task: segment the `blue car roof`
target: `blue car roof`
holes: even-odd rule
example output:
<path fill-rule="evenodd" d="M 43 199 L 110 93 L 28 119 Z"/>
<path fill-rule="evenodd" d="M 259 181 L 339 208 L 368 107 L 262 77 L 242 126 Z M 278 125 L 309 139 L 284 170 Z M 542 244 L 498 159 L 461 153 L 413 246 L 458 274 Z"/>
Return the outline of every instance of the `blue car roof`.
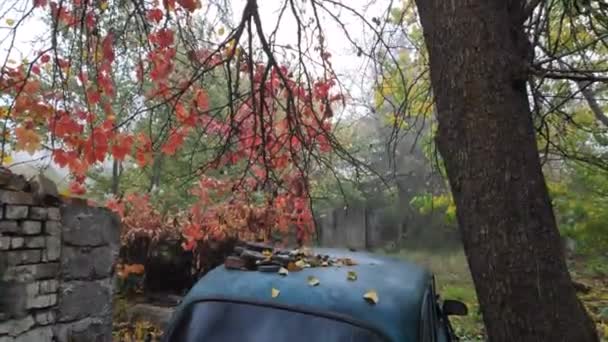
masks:
<path fill-rule="evenodd" d="M 211 299 L 224 299 L 240 301 L 260 302 L 297 308 L 304 310 L 340 315 L 370 325 L 394 341 L 417 341 L 419 328 L 422 299 L 432 280 L 430 272 L 420 266 L 398 259 L 359 252 L 352 252 L 343 250 L 314 248 L 314 253 L 340 258 L 350 258 L 356 262 L 355 266 L 305 268 L 298 272 L 290 272 L 286 277 L 276 273 L 230 270 L 220 266 L 211 271 L 197 282 L 184 299 L 176 311 L 169 327 L 169 333 L 184 311 L 193 303 Z M 378 304 L 373 305 L 364 300 L 363 295 L 370 290 L 375 290 L 379 298 Z M 321 283 L 317 286 L 311 286 L 308 282 L 308 276 L 315 276 Z M 357 281 L 349 281 L 347 277 L 349 270 L 357 273 Z M 276 298 L 272 298 L 271 292 L 273 288 L 281 291 Z"/>

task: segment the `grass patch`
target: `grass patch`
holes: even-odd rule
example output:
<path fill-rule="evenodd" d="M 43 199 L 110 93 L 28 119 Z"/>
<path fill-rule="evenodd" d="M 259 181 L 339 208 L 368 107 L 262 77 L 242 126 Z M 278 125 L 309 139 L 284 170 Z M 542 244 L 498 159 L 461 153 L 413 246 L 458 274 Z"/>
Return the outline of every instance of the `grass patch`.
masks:
<path fill-rule="evenodd" d="M 451 321 L 458 336 L 464 341 L 485 341 L 485 336 L 483 322 L 476 294 L 464 252 L 460 250 L 451 251 L 407 250 L 402 250 L 395 253 L 378 252 L 411 261 L 431 270 L 436 275 L 437 289 L 442 298 L 459 300 L 468 305 L 469 315 L 462 317 L 451 317 Z M 579 297 L 585 305 L 596 324 L 601 341 L 608 341 L 608 256 L 591 256 L 587 255 L 574 258 L 568 262 L 572 277 L 575 281 L 583 283 L 592 288 L 588 294 L 580 294 Z"/>

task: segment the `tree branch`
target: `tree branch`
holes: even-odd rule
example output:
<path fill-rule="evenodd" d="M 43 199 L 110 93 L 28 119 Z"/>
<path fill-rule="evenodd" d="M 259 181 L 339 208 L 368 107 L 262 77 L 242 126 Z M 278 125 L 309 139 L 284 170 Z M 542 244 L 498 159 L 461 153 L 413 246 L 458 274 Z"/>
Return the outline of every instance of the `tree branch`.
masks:
<path fill-rule="evenodd" d="M 593 92 L 590 88 L 591 82 L 586 82 L 578 81 L 577 85 L 584 97 L 597 120 L 601 122 L 608 128 L 608 116 L 604 113 L 596 99 Z"/>
<path fill-rule="evenodd" d="M 559 80 L 570 80 L 580 82 L 608 82 L 608 76 L 598 76 L 588 72 L 587 73 L 568 71 L 557 70 L 541 68 L 532 68 L 532 73 L 540 77 Z"/>

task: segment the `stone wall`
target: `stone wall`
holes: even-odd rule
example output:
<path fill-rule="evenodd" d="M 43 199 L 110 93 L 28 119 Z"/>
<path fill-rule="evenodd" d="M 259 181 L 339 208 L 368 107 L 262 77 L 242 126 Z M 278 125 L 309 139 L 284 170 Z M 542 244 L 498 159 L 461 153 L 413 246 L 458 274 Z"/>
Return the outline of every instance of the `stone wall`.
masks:
<path fill-rule="evenodd" d="M 53 193 L 50 202 L 48 197 L 37 194 L 35 184 L 26 183 L 21 187 L 9 186 L 0 179 L 0 215 L 0 342 L 44 342 L 111 341 L 112 319 L 111 315 L 113 266 L 119 251 L 119 220 L 106 209 L 90 207 L 83 203 L 62 201 Z"/>

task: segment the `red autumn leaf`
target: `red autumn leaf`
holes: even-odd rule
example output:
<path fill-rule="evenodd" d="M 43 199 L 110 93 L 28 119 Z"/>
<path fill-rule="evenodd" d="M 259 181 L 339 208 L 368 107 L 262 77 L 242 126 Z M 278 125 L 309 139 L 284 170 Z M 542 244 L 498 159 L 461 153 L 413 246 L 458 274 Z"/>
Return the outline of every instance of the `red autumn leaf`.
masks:
<path fill-rule="evenodd" d="M 96 22 L 95 16 L 93 12 L 89 12 L 86 16 L 85 22 L 86 20 L 86 25 L 87 29 L 92 30 L 95 28 Z"/>
<path fill-rule="evenodd" d="M 98 161 L 101 162 L 105 159 L 106 154 L 108 150 L 108 137 L 103 131 L 95 129 L 89 138 L 85 141 L 84 148 L 84 153 L 86 160 L 89 164 L 93 164 Z"/>
<path fill-rule="evenodd" d="M 198 110 L 203 111 L 207 111 L 209 107 L 209 101 L 207 93 L 202 89 L 197 89 L 196 93 L 196 97 L 195 99 Z"/>
<path fill-rule="evenodd" d="M 87 98 L 88 102 L 92 105 L 94 105 L 100 102 L 101 96 L 100 92 L 96 89 L 91 87 L 87 91 Z"/>
<path fill-rule="evenodd" d="M 177 0 L 177 1 L 179 4 L 190 12 L 194 12 L 197 9 L 201 7 L 200 0 Z"/>
<path fill-rule="evenodd" d="M 58 164 L 62 168 L 68 165 L 70 157 L 68 153 L 62 150 L 54 150 L 52 154 L 54 162 Z"/>
<path fill-rule="evenodd" d="M 117 135 L 111 148 L 111 152 L 115 159 L 119 160 L 123 160 L 131 151 L 132 146 L 134 142 L 134 138 L 130 135 L 118 134 Z"/>
<path fill-rule="evenodd" d="M 104 60 L 105 60 L 111 63 L 113 62 L 115 57 L 114 53 L 113 42 L 113 35 L 114 34 L 110 33 L 103 39 L 102 44 L 102 52 Z"/>
<path fill-rule="evenodd" d="M 151 34 L 149 40 L 154 44 L 158 45 L 159 48 L 165 48 L 169 47 L 173 44 L 174 40 L 174 34 L 172 30 L 165 28 L 163 28 L 154 33 Z"/>
<path fill-rule="evenodd" d="M 167 54 L 159 53 L 151 53 L 152 70 L 150 72 L 150 76 L 154 81 L 158 81 L 163 80 L 167 78 L 171 72 L 173 66 L 171 60 Z"/>
<path fill-rule="evenodd" d="M 175 154 L 178 148 L 179 148 L 183 145 L 186 133 L 185 130 L 174 130 L 170 133 L 169 137 L 163 146 L 161 150 L 164 153 L 170 156 Z"/>
<path fill-rule="evenodd" d="M 75 181 L 72 181 L 69 185 L 69 191 L 71 194 L 78 195 L 83 195 L 87 192 L 86 191 L 84 187 L 83 184 Z"/>
<path fill-rule="evenodd" d="M 63 137 L 75 134 L 80 134 L 81 132 L 82 126 L 75 121 L 68 115 L 62 115 L 54 124 L 54 134 L 58 137 Z"/>
<path fill-rule="evenodd" d="M 112 211 L 118 214 L 120 218 L 124 217 L 125 211 L 125 204 L 114 198 L 110 198 L 106 203 L 106 207 Z"/>
<path fill-rule="evenodd" d="M 174 0 L 163 0 L 163 2 L 164 8 L 165 8 L 169 11 L 173 11 L 175 9 L 176 1 Z"/>
<path fill-rule="evenodd" d="M 161 9 L 155 8 L 156 9 L 152 9 L 147 12 L 147 19 L 153 22 L 158 23 L 162 20 L 163 16 L 163 13 Z"/>
<path fill-rule="evenodd" d="M 33 3 L 34 7 L 43 7 L 47 5 L 48 1 L 49 0 L 33 0 Z"/>

